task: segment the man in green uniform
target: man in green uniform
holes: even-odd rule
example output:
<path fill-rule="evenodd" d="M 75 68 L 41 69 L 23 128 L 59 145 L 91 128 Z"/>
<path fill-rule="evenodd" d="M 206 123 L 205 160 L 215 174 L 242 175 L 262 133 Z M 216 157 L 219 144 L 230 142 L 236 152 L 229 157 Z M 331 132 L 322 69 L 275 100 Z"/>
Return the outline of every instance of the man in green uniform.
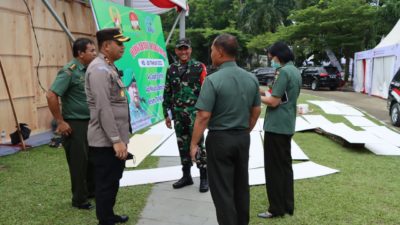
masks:
<path fill-rule="evenodd" d="M 87 131 L 90 114 L 86 100 L 85 87 L 85 72 L 88 65 L 96 56 L 96 51 L 94 42 L 86 38 L 78 38 L 73 45 L 73 53 L 74 59 L 65 65 L 58 73 L 50 89 L 47 93 L 47 100 L 49 108 L 57 123 L 56 132 L 62 135 L 63 139 L 63 144 L 65 151 L 71 179 L 72 202 L 72 206 L 81 209 L 90 209 L 94 207 L 88 202 L 88 198 L 94 197 L 94 190 L 93 171 L 88 159 L 88 152 Z M 59 101 L 59 97 L 61 97 L 62 111 L 60 110 Z"/>
<path fill-rule="evenodd" d="M 234 36 L 227 34 L 221 34 L 214 41 L 211 50 L 211 58 L 214 66 L 219 67 L 217 71 L 207 77 L 204 82 L 199 98 L 195 106 L 198 110 L 195 122 L 191 145 L 191 156 L 194 161 L 197 148 L 196 144 L 207 126 L 209 130 L 206 142 L 208 161 L 208 170 L 210 190 L 216 210 L 218 223 L 222 225 L 247 225 L 249 221 L 249 205 L 250 201 L 248 167 L 250 140 L 250 132 L 255 125 L 260 113 L 260 104 L 259 85 L 255 76 L 237 66 L 235 61 L 239 47 L 237 40 Z"/>
<path fill-rule="evenodd" d="M 168 113 L 170 111 L 174 121 L 174 126 L 182 165 L 183 177 L 172 185 L 176 189 L 193 184 L 193 182 L 190 171 L 192 164 L 190 156 L 190 145 L 193 128 L 196 112 L 195 105 L 199 95 L 202 83 L 207 73 L 205 65 L 190 58 L 192 50 L 190 39 L 179 39 L 176 45 L 175 52 L 180 61 L 171 64 L 167 71 L 164 94 L 163 109 L 166 124 L 167 128 L 171 128 L 171 119 Z M 198 141 L 199 151 L 197 161 L 197 165 L 200 170 L 200 183 L 199 192 L 208 192 L 208 185 L 206 163 L 206 152 L 203 145 L 203 138 Z"/>

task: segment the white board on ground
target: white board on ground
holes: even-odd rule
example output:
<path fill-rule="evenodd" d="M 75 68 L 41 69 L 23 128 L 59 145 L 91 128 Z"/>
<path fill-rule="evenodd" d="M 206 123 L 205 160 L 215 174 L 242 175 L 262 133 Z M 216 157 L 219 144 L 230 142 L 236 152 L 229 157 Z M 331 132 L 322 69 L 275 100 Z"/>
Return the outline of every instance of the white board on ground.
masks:
<path fill-rule="evenodd" d="M 179 150 L 177 144 L 177 139 L 175 134 L 172 134 L 169 138 L 156 149 L 157 150 L 152 153 L 152 156 L 179 156 Z"/>
<path fill-rule="evenodd" d="M 374 127 L 363 127 L 363 129 L 371 133 L 384 140 L 385 143 L 389 143 L 395 146 L 400 147 L 400 134 L 396 132 L 391 130 L 388 128 L 384 126 L 378 126 Z"/>
<path fill-rule="evenodd" d="M 324 101 L 312 100 L 307 101 L 318 106 L 322 109 L 325 113 L 335 115 L 346 115 L 361 116 L 364 114 L 363 113 L 356 109 L 348 105 L 334 101 Z"/>
<path fill-rule="evenodd" d="M 124 171 L 122 177 L 120 181 L 120 187 L 138 185 L 154 183 L 164 182 L 176 180 L 180 179 L 182 176 L 182 166 L 173 166 L 171 167 L 166 167 L 150 169 L 138 170 Z M 199 170 L 196 166 L 192 166 L 191 171 L 192 177 L 199 177 Z"/>
<path fill-rule="evenodd" d="M 249 168 L 254 168 L 263 167 L 264 165 L 264 153 L 263 144 L 260 133 L 258 132 L 250 132 L 250 140 L 249 159 Z"/>
<path fill-rule="evenodd" d="M 263 131 L 264 119 L 265 118 L 259 118 L 257 121 L 256 125 L 255 126 L 252 131 L 257 131 L 261 132 Z"/>
<path fill-rule="evenodd" d="M 328 129 L 334 124 L 323 116 L 321 115 L 303 115 L 302 117 L 308 121 L 311 125 L 318 127 L 322 129 Z"/>
<path fill-rule="evenodd" d="M 160 142 L 163 137 L 163 135 L 157 135 L 155 134 L 151 135 L 137 134 L 133 136 L 130 139 L 128 146 L 128 151 L 132 154 L 134 155 L 134 160 L 127 160 L 125 164 L 126 167 L 135 167 L 139 165 L 160 143 Z"/>
<path fill-rule="evenodd" d="M 309 100 L 308 100 L 308 102 L 318 106 L 326 113 L 329 114 L 338 115 L 342 115 L 342 111 L 336 107 L 328 101 Z"/>
<path fill-rule="evenodd" d="M 373 122 L 365 117 L 363 116 L 343 116 L 354 126 L 364 127 L 375 126 L 379 126 Z"/>
<path fill-rule="evenodd" d="M 309 158 L 295 142 L 293 139 L 291 142 L 291 152 L 292 160 L 309 160 Z"/>
<path fill-rule="evenodd" d="M 161 121 L 156 124 L 149 127 L 150 129 L 148 130 L 144 133 L 142 134 L 163 134 L 168 135 L 174 132 L 174 129 L 168 129 L 170 128 L 166 127 L 165 120 Z M 172 122 L 172 128 L 173 126 L 173 120 Z"/>
<path fill-rule="evenodd" d="M 328 132 L 340 137 L 352 144 L 364 144 L 368 142 L 373 143 L 382 143 L 383 141 L 382 139 L 368 132 L 364 131 L 357 131 L 347 126 L 346 124 L 342 123 L 335 123 Z"/>
<path fill-rule="evenodd" d="M 177 143 L 177 139 L 175 133 L 174 133 L 163 143 L 153 152 L 152 156 L 159 156 L 164 157 L 162 156 L 171 157 L 178 157 L 179 155 L 179 151 Z M 205 139 L 208 133 L 208 129 L 206 129 L 204 133 L 204 134 Z"/>
<path fill-rule="evenodd" d="M 312 130 L 317 128 L 317 126 L 313 125 L 308 122 L 303 118 L 299 116 L 297 117 L 296 118 L 295 132 L 308 130 Z"/>
<path fill-rule="evenodd" d="M 339 170 L 334 169 L 314 163 L 314 162 L 309 161 L 309 162 L 298 163 L 293 165 L 294 180 L 304 179 L 328 175 L 339 172 Z M 252 185 L 258 185 L 265 184 L 265 179 L 264 168 L 258 168 L 256 169 L 250 169 L 249 172 L 249 184 Z"/>
<path fill-rule="evenodd" d="M 377 155 L 396 156 L 400 156 L 400 149 L 397 147 L 391 144 L 387 143 L 366 143 L 365 146 L 365 148 Z"/>
<path fill-rule="evenodd" d="M 295 143 L 293 139 L 292 138 L 291 147 L 291 152 L 292 160 L 309 160 L 308 156 L 306 155 L 305 154 L 299 146 Z M 264 133 L 261 134 L 262 140 L 264 139 Z"/>

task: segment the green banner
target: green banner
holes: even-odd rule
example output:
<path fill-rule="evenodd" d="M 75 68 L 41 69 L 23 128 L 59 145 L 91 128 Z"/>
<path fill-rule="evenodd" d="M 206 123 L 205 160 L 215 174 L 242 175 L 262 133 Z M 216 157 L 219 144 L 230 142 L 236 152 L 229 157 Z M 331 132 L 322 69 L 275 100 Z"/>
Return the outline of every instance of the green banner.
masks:
<path fill-rule="evenodd" d="M 131 41 L 124 43 L 125 47 L 125 51 L 123 57 L 116 62 L 118 69 L 123 71 L 123 75 L 122 79 L 126 87 L 127 95 L 129 98 L 129 106 L 131 118 L 131 124 L 134 132 L 153 124 L 163 119 L 162 106 L 165 76 L 168 65 L 168 60 L 165 46 L 165 42 L 162 30 L 161 21 L 159 16 L 144 12 L 103 0 L 92 0 L 92 7 L 99 29 L 118 27 L 124 35 L 130 37 Z"/>

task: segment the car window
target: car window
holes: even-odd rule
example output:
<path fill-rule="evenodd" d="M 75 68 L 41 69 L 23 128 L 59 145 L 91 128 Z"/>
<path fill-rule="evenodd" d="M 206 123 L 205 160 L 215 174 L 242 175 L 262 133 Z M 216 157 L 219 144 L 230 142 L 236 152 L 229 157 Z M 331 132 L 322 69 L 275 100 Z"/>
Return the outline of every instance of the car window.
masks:
<path fill-rule="evenodd" d="M 325 67 L 325 70 L 330 74 L 337 74 L 338 71 L 336 67 Z"/>
<path fill-rule="evenodd" d="M 318 69 L 319 73 L 327 73 L 327 71 L 323 68 L 322 67 Z"/>

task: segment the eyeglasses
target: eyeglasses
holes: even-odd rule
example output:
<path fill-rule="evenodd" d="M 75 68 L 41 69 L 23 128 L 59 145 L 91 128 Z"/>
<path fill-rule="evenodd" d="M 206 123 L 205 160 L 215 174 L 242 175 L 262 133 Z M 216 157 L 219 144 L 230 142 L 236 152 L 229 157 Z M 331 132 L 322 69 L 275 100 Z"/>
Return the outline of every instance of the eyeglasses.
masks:
<path fill-rule="evenodd" d="M 177 48 L 179 49 L 177 50 L 187 50 L 190 48 L 187 46 L 182 46 Z"/>

